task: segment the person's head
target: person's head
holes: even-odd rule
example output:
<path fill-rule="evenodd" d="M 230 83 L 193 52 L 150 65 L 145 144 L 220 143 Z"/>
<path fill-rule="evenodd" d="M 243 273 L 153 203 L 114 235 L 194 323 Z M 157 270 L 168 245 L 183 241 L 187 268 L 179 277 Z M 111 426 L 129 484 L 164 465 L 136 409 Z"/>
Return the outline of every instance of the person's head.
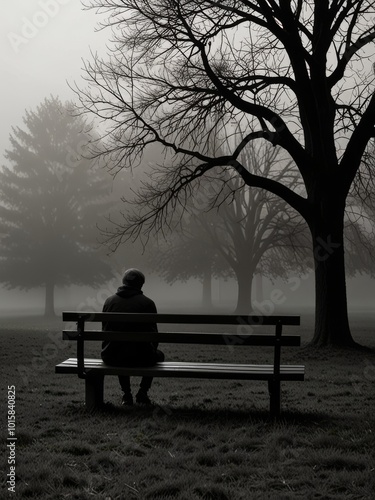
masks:
<path fill-rule="evenodd" d="M 143 273 L 137 269 L 133 268 L 126 270 L 123 276 L 122 281 L 124 285 L 139 289 L 141 289 L 143 285 L 145 282 L 145 277 Z"/>

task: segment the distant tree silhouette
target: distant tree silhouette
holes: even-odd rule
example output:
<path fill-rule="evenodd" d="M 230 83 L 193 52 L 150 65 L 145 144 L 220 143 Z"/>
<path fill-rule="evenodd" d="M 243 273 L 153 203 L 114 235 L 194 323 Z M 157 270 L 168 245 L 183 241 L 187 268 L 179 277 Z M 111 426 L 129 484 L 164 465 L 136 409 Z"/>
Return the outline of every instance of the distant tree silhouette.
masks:
<path fill-rule="evenodd" d="M 211 196 L 210 205 L 218 205 L 218 223 L 214 225 L 207 224 L 204 217 L 198 217 L 198 222 L 210 236 L 214 245 L 233 271 L 238 284 L 238 293 L 236 313 L 246 314 L 252 311 L 252 291 L 254 278 L 257 273 L 272 279 L 279 278 L 286 279 L 291 274 L 299 275 L 311 271 L 312 261 L 308 258 L 311 245 L 308 228 L 301 216 L 282 199 L 265 190 L 259 189 L 250 189 L 236 176 L 229 169 L 224 172 L 217 171 L 217 177 L 222 180 L 223 185 L 219 195 Z M 257 175 L 262 175 L 277 181 L 282 178 L 290 189 L 298 191 L 298 177 L 291 161 L 283 160 L 280 155 L 280 149 L 265 143 L 256 146 L 251 142 L 243 151 L 241 161 Z"/>
<path fill-rule="evenodd" d="M 193 278 L 198 279 L 202 284 L 202 306 L 205 311 L 213 308 L 212 295 L 212 279 L 220 277 L 227 278 L 233 274 L 228 264 L 222 256 L 204 227 L 197 220 L 198 216 L 191 216 L 185 213 L 182 217 L 178 226 L 164 239 L 159 238 L 148 246 L 148 260 L 155 270 L 169 285 L 179 281 L 184 283 Z M 207 224 L 215 224 L 217 217 L 214 212 L 201 213 L 199 217 L 204 217 Z"/>
<path fill-rule="evenodd" d="M 375 245 L 375 193 L 365 186 L 364 181 L 367 178 L 366 171 L 360 173 L 361 180 L 348 196 L 345 223 L 345 259 L 347 272 L 348 276 L 354 276 L 358 273 L 375 277 L 375 255 L 374 251 Z M 375 172 L 375 156 L 371 155 L 366 166 L 366 170 L 369 166 L 371 171 Z"/>
<path fill-rule="evenodd" d="M 289 207 L 285 201 L 266 191 L 257 189 L 251 190 L 236 176 L 228 169 L 224 171 L 215 168 L 207 178 L 202 178 L 194 189 L 194 197 L 186 201 L 180 221 L 173 233 L 161 247 L 160 253 L 155 256 L 164 277 L 169 283 L 177 279 L 185 280 L 193 276 L 202 278 L 213 276 L 234 276 L 238 285 L 236 313 L 247 314 L 252 310 L 252 295 L 253 279 L 257 273 L 270 278 L 281 278 L 286 279 L 291 272 L 298 276 L 311 270 L 312 260 L 308 258 L 311 245 L 308 229 L 301 216 Z M 289 188 L 298 190 L 298 177 L 292 161 L 283 160 L 280 155 L 280 149 L 265 143 L 256 146 L 251 142 L 243 152 L 241 160 L 258 175 L 266 175 L 276 180 L 289 177 Z M 178 212 L 175 218 L 179 218 Z"/>
<path fill-rule="evenodd" d="M 112 273 L 110 266 L 99 255 L 96 242 L 96 221 L 108 207 L 109 198 L 108 180 L 99 168 L 90 168 L 90 162 L 83 157 L 88 140 L 87 129 L 82 118 L 70 116 L 68 103 L 62 104 L 58 98 L 50 97 L 40 104 L 35 111 L 27 111 L 23 120 L 24 128 L 14 127 L 10 136 L 11 146 L 4 156 L 9 162 L 9 166 L 3 166 L 0 171 L 0 282 L 9 288 L 31 289 L 37 287 L 45 287 L 45 315 L 54 315 L 54 290 L 56 286 L 67 286 L 73 284 L 97 285 L 108 279 Z"/>

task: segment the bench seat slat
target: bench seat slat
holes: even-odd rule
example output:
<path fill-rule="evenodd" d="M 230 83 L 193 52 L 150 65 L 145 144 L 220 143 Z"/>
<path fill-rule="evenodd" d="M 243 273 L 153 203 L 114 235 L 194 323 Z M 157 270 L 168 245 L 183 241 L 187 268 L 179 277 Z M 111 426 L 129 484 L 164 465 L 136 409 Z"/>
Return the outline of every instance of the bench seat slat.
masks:
<path fill-rule="evenodd" d="M 181 362 L 163 362 L 151 367 L 114 367 L 104 364 L 101 360 L 95 359 L 85 359 L 85 369 L 88 376 L 98 374 L 107 375 L 116 374 L 139 376 L 143 375 L 165 377 L 171 376 L 178 377 L 245 379 L 260 380 L 268 380 L 272 379 L 273 373 L 273 365 L 231 364 L 233 363 L 203 363 Z M 304 380 L 304 366 L 296 365 L 280 365 L 280 380 Z M 70 358 L 56 366 L 56 373 L 70 373 L 74 374 L 78 371 L 76 358 Z"/>

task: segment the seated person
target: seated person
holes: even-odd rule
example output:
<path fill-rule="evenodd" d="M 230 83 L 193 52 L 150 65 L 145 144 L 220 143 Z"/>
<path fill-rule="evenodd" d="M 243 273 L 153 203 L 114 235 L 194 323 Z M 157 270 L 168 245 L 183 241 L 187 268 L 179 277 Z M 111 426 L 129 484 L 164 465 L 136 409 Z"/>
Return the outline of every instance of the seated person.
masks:
<path fill-rule="evenodd" d="M 128 269 L 124 274 L 122 281 L 123 285 L 118 288 L 117 292 L 106 300 L 103 307 L 103 312 L 151 313 L 157 313 L 156 305 L 152 300 L 144 295 L 141 289 L 145 282 L 145 275 L 137 269 Z M 102 346 L 101 357 L 105 363 L 114 366 L 152 366 L 164 360 L 164 354 L 159 350 L 157 342 L 137 342 L 103 341 Z M 141 323 L 117 323 L 103 322 L 103 331 L 130 331 L 135 332 L 140 331 L 157 333 L 157 326 L 154 322 L 149 324 Z M 139 390 L 136 396 L 136 402 L 142 404 L 151 404 L 148 394 L 153 378 L 144 376 L 141 381 Z M 123 392 L 122 405 L 133 405 L 133 400 L 129 376 L 119 376 L 120 385 Z"/>

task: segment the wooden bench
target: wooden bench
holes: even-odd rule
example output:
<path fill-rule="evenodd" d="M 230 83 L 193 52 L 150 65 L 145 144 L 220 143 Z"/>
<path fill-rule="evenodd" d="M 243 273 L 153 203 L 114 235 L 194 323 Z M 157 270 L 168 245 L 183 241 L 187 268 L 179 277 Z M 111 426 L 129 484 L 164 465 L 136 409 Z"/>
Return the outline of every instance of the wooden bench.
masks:
<path fill-rule="evenodd" d="M 91 410 L 103 404 L 104 375 L 119 375 L 165 377 L 186 377 L 211 379 L 263 380 L 268 382 L 270 401 L 270 411 L 273 416 L 280 415 L 281 381 L 304 381 L 304 365 L 280 365 L 281 346 L 300 346 L 300 335 L 282 335 L 282 326 L 300 325 L 300 316 L 249 316 L 227 315 L 173 314 L 144 314 L 84 312 L 64 312 L 62 317 L 64 322 L 76 322 L 76 329 L 63 330 L 63 339 L 77 342 L 77 357 L 67 359 L 55 367 L 55 372 L 61 374 L 78 374 L 79 378 L 85 379 L 85 398 L 87 408 Z M 141 341 L 148 342 L 157 340 L 159 343 L 230 346 L 239 349 L 249 346 L 273 346 L 273 359 L 271 364 L 206 363 L 196 362 L 166 361 L 150 367 L 116 367 L 107 365 L 100 359 L 86 359 L 84 355 L 85 341 L 100 341 L 104 340 Z M 100 330 L 87 330 L 87 323 L 103 322 L 158 323 L 159 333 L 141 332 L 107 332 Z M 169 332 L 162 328 L 162 324 L 185 325 L 238 325 L 236 333 L 204 333 L 173 331 Z M 272 333 L 259 332 L 259 326 L 274 326 L 276 330 Z"/>

